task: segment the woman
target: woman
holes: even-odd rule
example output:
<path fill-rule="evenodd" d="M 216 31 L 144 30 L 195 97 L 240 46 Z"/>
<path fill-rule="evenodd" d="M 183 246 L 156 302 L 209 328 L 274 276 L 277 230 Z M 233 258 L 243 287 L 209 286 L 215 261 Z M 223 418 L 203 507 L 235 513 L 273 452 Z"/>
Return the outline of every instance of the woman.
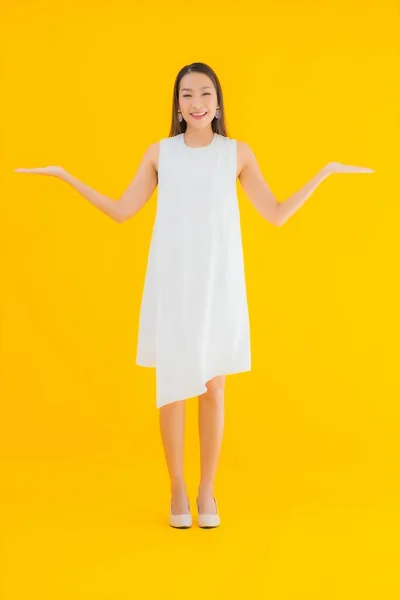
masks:
<path fill-rule="evenodd" d="M 224 421 L 224 394 L 226 375 L 251 370 L 250 334 L 236 181 L 238 177 L 246 194 L 261 216 L 277 227 L 283 225 L 298 209 L 325 178 L 334 173 L 372 173 L 371 169 L 348 166 L 335 162 L 328 163 L 311 181 L 285 201 L 279 203 L 265 182 L 253 152 L 247 143 L 229 137 L 226 130 L 222 89 L 215 72 L 205 63 L 194 63 L 181 69 L 176 78 L 173 93 L 172 123 L 169 136 L 149 146 L 130 185 L 117 201 L 98 193 L 58 166 L 15 170 L 21 172 L 55 176 L 68 183 L 95 206 L 121 224 L 134 216 L 151 196 L 158 185 L 157 211 L 150 248 L 141 306 L 137 355 L 137 365 L 157 368 L 157 406 L 160 410 L 160 427 L 171 484 L 170 526 L 187 529 L 192 523 L 183 470 L 184 413 L 185 399 L 195 396 L 199 397 L 199 427 L 201 458 L 201 479 L 197 494 L 198 524 L 205 529 L 221 524 L 213 489 L 221 447 Z"/>

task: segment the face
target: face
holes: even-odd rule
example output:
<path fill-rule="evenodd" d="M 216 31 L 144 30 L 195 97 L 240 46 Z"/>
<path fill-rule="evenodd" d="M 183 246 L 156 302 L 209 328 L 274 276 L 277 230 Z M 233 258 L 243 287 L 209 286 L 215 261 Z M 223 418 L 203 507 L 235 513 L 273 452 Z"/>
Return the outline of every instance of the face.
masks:
<path fill-rule="evenodd" d="M 216 111 L 218 107 L 218 103 L 216 90 L 210 78 L 204 73 L 192 72 L 187 74 L 181 79 L 179 87 L 179 109 L 188 126 L 197 129 L 202 129 L 210 125 L 215 116 Z M 197 119 L 190 114 L 193 113 L 203 113 L 206 112 L 205 116 Z"/>

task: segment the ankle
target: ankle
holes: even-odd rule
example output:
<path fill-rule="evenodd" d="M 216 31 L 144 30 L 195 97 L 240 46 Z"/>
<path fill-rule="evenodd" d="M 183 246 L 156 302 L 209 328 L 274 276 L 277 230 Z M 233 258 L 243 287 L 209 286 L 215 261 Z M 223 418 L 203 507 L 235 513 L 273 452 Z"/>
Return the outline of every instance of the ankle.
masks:
<path fill-rule="evenodd" d="M 213 483 L 200 483 L 198 489 L 198 495 L 199 497 L 204 496 L 214 496 L 214 487 Z"/>
<path fill-rule="evenodd" d="M 171 482 L 170 490 L 172 495 L 180 496 L 181 495 L 187 495 L 187 489 L 186 484 L 182 481 L 173 481 L 175 482 Z"/>

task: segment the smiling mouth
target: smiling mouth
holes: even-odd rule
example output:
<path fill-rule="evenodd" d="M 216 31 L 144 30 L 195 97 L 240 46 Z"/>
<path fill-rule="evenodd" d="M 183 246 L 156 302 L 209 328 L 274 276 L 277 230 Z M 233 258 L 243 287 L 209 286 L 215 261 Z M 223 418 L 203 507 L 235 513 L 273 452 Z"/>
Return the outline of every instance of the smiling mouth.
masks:
<path fill-rule="evenodd" d="M 206 112 L 202 113 L 197 113 L 199 114 L 193 113 L 189 113 L 192 115 L 190 116 L 197 117 L 201 117 L 206 115 L 208 113 Z"/>

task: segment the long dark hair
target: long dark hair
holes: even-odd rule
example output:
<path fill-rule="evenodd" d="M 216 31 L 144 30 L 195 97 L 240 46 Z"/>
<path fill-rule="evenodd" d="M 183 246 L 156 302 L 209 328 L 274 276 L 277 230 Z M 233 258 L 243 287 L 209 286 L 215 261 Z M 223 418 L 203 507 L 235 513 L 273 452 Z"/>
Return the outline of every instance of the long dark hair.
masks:
<path fill-rule="evenodd" d="M 212 81 L 217 93 L 217 99 L 220 112 L 220 118 L 214 118 L 211 124 L 213 132 L 229 138 L 226 127 L 223 97 L 222 89 L 218 77 L 212 68 L 206 64 L 201 62 L 196 62 L 189 65 L 184 66 L 177 74 L 174 85 L 173 96 L 172 119 L 169 137 L 173 137 L 185 132 L 187 127 L 187 123 L 183 118 L 182 122 L 178 122 L 179 98 L 179 85 L 183 76 L 191 72 L 198 72 L 206 74 Z"/>

